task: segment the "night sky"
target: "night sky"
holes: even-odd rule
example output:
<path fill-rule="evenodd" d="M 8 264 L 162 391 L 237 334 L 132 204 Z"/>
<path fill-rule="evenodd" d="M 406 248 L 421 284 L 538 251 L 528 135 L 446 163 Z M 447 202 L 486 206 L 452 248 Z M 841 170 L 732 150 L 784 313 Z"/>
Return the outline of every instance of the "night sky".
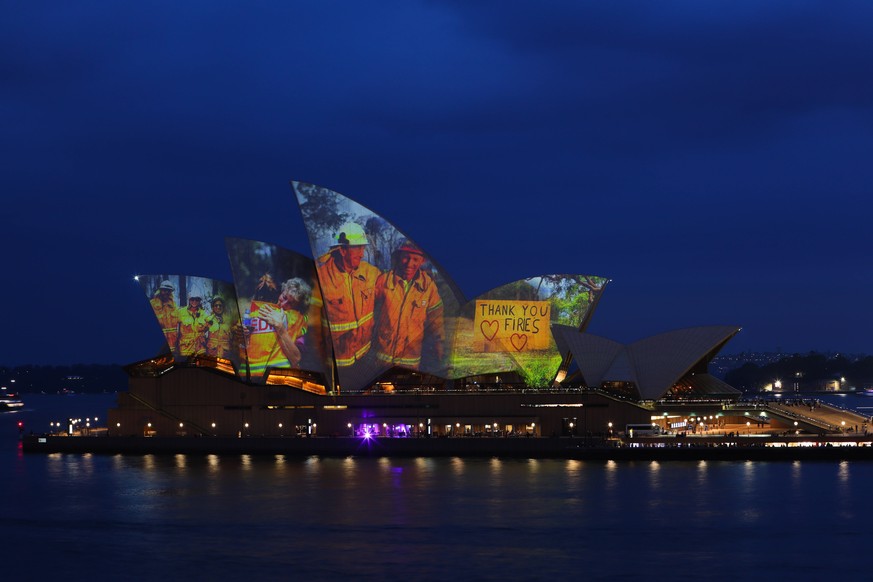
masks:
<path fill-rule="evenodd" d="M 452 2 L 401 0 L 393 2 L 5 2 L 0 9 L 0 158 L 2 162 L 2 301 L 7 313 L 1 364 L 129 363 L 155 355 L 163 338 L 134 275 L 164 272 L 230 279 L 223 237 L 261 239 L 310 254 L 289 179 L 317 183 L 349 196 L 391 220 L 442 264 L 469 298 L 509 281 L 544 273 L 585 273 L 612 278 L 588 330 L 625 342 L 682 327 L 730 323 L 744 328 L 723 353 L 753 350 L 873 352 L 870 266 L 873 129 L 873 2 L 676 1 Z"/>

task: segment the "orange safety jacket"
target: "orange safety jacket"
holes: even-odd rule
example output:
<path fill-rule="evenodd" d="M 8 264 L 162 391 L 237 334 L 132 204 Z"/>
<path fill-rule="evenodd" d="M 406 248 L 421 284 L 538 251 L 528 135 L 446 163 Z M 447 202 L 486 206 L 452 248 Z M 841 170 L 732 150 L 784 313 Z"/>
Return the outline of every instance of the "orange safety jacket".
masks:
<path fill-rule="evenodd" d="M 354 272 L 348 274 L 337 267 L 334 256 L 330 254 L 317 268 L 320 285 L 330 329 L 336 363 L 338 367 L 350 366 L 364 357 L 371 347 L 372 338 L 376 279 L 380 273 L 379 269 L 363 260 Z"/>
<path fill-rule="evenodd" d="M 169 345 L 173 353 L 177 348 L 179 319 L 175 302 L 172 298 L 168 302 L 163 302 L 158 295 L 150 300 L 151 305 Z"/>
<path fill-rule="evenodd" d="M 202 308 L 192 313 L 186 305 L 177 311 L 179 320 L 179 352 L 185 356 L 191 356 L 205 353 L 206 339 L 205 334 L 209 327 L 206 313 Z"/>
<path fill-rule="evenodd" d="M 393 271 L 381 274 L 377 281 L 376 291 L 378 319 L 376 326 L 376 358 L 385 363 L 418 369 L 421 362 L 423 342 L 426 336 L 432 341 L 436 351 L 435 356 L 438 360 L 442 359 L 444 338 L 443 305 L 436 284 L 430 275 L 423 270 L 419 270 L 413 281 L 407 283 Z"/>
<path fill-rule="evenodd" d="M 257 301 L 252 301 L 250 309 L 251 324 L 246 349 L 250 375 L 252 379 L 257 379 L 263 376 L 269 368 L 286 368 L 292 366 L 282 351 L 274 327 L 259 317 L 259 310 L 262 305 L 269 305 L 276 309 L 280 309 L 276 303 Z M 294 340 L 307 333 L 307 317 L 294 310 L 283 310 L 287 318 L 288 330 Z"/>
<path fill-rule="evenodd" d="M 214 357 L 229 358 L 231 350 L 232 322 L 225 314 L 220 320 L 218 316 L 213 315 L 211 323 L 208 330 L 208 336 L 206 342 L 206 354 Z"/>

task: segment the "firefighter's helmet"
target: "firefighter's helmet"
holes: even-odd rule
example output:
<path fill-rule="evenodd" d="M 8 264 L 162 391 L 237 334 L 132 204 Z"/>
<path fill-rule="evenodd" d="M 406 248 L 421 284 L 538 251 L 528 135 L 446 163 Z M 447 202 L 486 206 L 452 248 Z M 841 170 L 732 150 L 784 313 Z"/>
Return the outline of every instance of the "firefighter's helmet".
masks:
<path fill-rule="evenodd" d="M 397 250 L 397 252 L 406 252 L 420 255 L 424 257 L 424 252 L 414 243 L 408 239 L 403 239 L 400 245 Z"/>
<path fill-rule="evenodd" d="M 359 224 L 350 222 L 341 226 L 335 238 L 336 242 L 336 245 L 345 246 L 353 246 L 368 245 L 369 243 L 363 228 Z"/>

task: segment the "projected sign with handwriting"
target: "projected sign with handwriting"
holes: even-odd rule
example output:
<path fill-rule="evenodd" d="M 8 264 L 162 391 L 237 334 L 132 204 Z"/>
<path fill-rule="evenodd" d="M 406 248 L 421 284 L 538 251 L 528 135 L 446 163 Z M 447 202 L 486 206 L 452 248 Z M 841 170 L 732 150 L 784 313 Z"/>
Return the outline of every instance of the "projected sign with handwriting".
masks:
<path fill-rule="evenodd" d="M 479 352 L 508 351 L 513 352 L 548 350 L 550 344 L 549 324 L 551 313 L 551 304 L 547 301 L 476 300 L 474 321 L 474 351 Z"/>

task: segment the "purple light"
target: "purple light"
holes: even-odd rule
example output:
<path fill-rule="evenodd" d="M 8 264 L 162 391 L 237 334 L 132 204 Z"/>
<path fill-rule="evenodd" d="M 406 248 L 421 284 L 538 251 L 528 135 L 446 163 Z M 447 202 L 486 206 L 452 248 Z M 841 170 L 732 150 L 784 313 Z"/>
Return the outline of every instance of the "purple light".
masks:
<path fill-rule="evenodd" d="M 371 438 L 371 434 L 369 431 L 365 431 L 363 437 L 364 435 L 364 439 L 368 440 Z"/>

